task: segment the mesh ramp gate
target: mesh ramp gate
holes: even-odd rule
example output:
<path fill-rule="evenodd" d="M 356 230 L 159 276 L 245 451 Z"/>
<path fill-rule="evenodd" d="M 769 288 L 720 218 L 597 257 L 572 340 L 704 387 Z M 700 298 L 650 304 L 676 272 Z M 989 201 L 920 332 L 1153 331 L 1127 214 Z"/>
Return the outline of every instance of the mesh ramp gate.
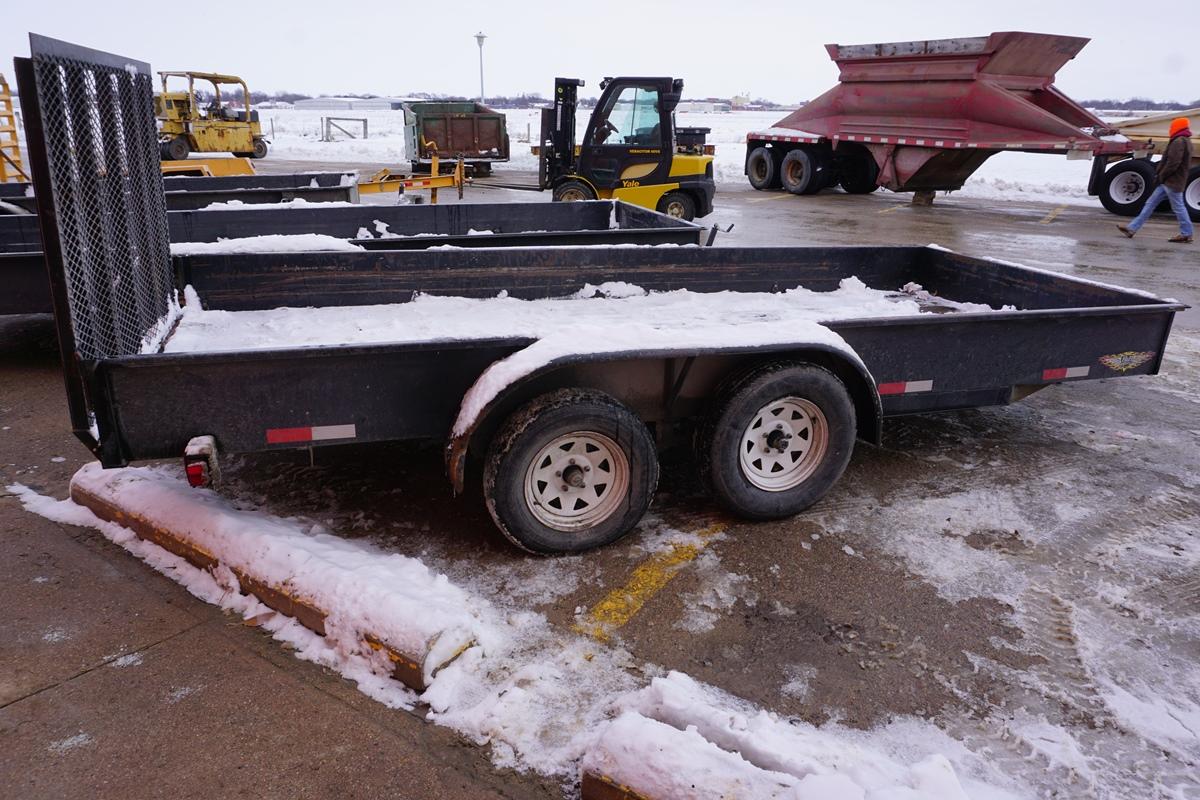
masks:
<path fill-rule="evenodd" d="M 165 335 L 175 313 L 166 211 L 152 101 L 153 89 L 149 64 L 30 34 L 40 131 L 50 186 L 36 185 L 52 284 L 59 268 L 67 300 L 74 352 L 79 359 L 90 360 L 136 354 Z M 57 265 L 49 256 L 54 243 L 59 256 Z"/>

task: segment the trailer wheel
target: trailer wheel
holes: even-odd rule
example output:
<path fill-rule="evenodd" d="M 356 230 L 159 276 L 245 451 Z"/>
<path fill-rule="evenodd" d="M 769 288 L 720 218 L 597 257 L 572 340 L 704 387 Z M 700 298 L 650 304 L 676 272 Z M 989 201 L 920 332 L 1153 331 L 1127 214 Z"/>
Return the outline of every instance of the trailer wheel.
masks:
<path fill-rule="evenodd" d="M 1184 197 L 1185 206 L 1192 221 L 1200 222 L 1200 166 L 1196 166 L 1191 169 L 1189 175 L 1189 180 L 1185 188 Z"/>
<path fill-rule="evenodd" d="M 807 508 L 824 496 L 844 472 L 852 453 L 856 432 L 854 404 L 843 383 L 830 371 L 812 364 L 780 362 L 759 366 L 731 382 L 721 394 L 700 435 L 698 453 L 701 472 L 721 504 L 738 515 L 752 519 L 774 519 L 791 516 Z"/>
<path fill-rule="evenodd" d="M 552 196 L 554 201 L 561 202 L 587 201 L 596 199 L 596 195 L 589 185 L 581 180 L 569 179 L 556 186 Z"/>
<path fill-rule="evenodd" d="M 672 191 L 665 194 L 658 204 L 657 210 L 661 213 L 684 220 L 691 221 L 695 218 L 696 206 L 694 199 L 685 192 Z"/>
<path fill-rule="evenodd" d="M 190 147 L 186 138 L 182 136 L 177 136 L 166 145 L 166 152 L 170 160 L 184 160 L 188 158 L 190 151 Z"/>
<path fill-rule="evenodd" d="M 249 157 L 256 159 L 260 159 L 265 158 L 268 152 L 268 147 L 267 142 L 263 139 L 255 139 L 253 143 L 253 150 Z"/>
<path fill-rule="evenodd" d="M 813 194 L 823 188 L 822 164 L 815 156 L 803 149 L 796 149 L 787 153 L 783 160 L 780 170 L 783 188 L 792 194 L 803 195 Z"/>
<path fill-rule="evenodd" d="M 512 543 L 534 553 L 578 552 L 611 543 L 627 533 L 648 510 L 658 481 L 659 469 L 655 444 L 646 426 L 635 414 L 609 395 L 593 390 L 565 389 L 540 396 L 511 415 L 492 441 L 485 463 L 483 483 L 485 500 L 494 522 Z"/>
<path fill-rule="evenodd" d="M 1099 194 L 1102 205 L 1111 212 L 1123 216 L 1134 217 L 1141 211 L 1156 183 L 1156 172 L 1153 164 L 1144 159 L 1130 159 L 1118 163 L 1105 172 L 1099 188 Z"/>
<path fill-rule="evenodd" d="M 750 184 L 757 190 L 768 190 L 777 189 L 781 186 L 778 165 L 771 149 L 760 146 L 751 151 L 747 160 L 747 173 Z"/>
<path fill-rule="evenodd" d="M 866 194 L 874 192 L 879 188 L 877 181 L 879 169 L 874 157 L 864 148 L 845 160 L 841 165 L 839 182 L 842 189 L 846 192 L 852 194 Z"/>

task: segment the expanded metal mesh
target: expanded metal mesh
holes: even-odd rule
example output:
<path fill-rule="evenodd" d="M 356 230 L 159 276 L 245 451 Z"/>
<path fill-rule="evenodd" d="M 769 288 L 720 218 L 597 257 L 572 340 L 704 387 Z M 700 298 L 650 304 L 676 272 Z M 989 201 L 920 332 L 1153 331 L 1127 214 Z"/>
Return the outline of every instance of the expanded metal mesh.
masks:
<path fill-rule="evenodd" d="M 53 200 L 76 350 L 80 358 L 91 359 L 136 354 L 165 331 L 174 302 L 166 212 L 153 107 L 151 74 L 144 64 L 117 65 L 120 59 L 79 49 L 66 54 L 61 47 L 40 51 L 35 41 L 32 56 L 53 198 L 38 197 L 39 204 Z"/>

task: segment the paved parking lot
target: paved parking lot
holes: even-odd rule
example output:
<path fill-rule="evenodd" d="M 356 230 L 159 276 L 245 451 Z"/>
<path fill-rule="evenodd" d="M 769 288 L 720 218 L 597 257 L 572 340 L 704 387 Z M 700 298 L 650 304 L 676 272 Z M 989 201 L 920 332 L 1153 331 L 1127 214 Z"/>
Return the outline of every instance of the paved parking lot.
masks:
<path fill-rule="evenodd" d="M 238 458 L 227 463 L 228 493 L 283 515 L 300 515 L 425 562 L 504 605 L 543 613 L 555 626 L 585 628 L 613 592 L 641 591 L 640 608 L 604 620 L 605 632 L 639 663 L 680 670 L 785 715 L 868 728 L 898 714 L 925 717 L 1049 796 L 1167 796 L 1168 787 L 1199 792 L 1200 552 L 1200 310 L 1179 314 L 1161 376 L 1054 386 L 1014 406 L 889 420 L 880 448 L 860 443 L 842 482 L 814 510 L 788 521 L 753 524 L 725 517 L 700 493 L 687 452 L 667 452 L 652 518 L 633 535 L 596 553 L 532 559 L 499 537 L 476 493 L 455 500 L 442 474 L 440 449 L 409 446 L 285 453 Z M 352 796 L 555 796 L 557 787 L 491 767 L 485 753 L 406 712 L 388 710 L 363 697 L 336 675 L 296 660 L 263 635 L 212 609 L 91 532 L 60 526 L 25 513 L 12 497 L 0 497 L 0 596 L 10 612 L 0 644 L 0 794 L 7 796 L 96 796 L 195 795 Z M 719 245 L 931 244 L 1139 288 L 1195 304 L 1200 298 L 1200 250 L 1166 243 L 1171 222 L 1153 222 L 1132 242 L 1116 233 L 1116 218 L 1097 207 L 990 203 L 949 198 L 919 209 L 897 195 L 795 197 L 723 185 L 711 222 L 735 227 Z M 0 487 L 17 481 L 59 497 L 88 454 L 71 438 L 46 320 L 0 322 Z M 652 545 L 667 529 L 695 533 L 702 544 L 670 565 L 655 562 Z M 473 189 L 467 202 L 546 199 L 502 190 Z M 631 585 L 645 570 L 660 570 L 648 592 Z"/>

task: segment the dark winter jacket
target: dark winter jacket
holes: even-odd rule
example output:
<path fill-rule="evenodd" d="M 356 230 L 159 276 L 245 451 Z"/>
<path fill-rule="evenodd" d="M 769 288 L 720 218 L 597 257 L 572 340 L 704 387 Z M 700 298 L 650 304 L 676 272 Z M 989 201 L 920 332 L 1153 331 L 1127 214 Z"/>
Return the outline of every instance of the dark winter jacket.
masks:
<path fill-rule="evenodd" d="M 1193 155 L 1193 146 L 1188 134 L 1176 135 L 1171 139 L 1165 152 L 1157 167 L 1157 176 L 1160 183 L 1169 189 L 1182 193 L 1185 189 Z"/>

